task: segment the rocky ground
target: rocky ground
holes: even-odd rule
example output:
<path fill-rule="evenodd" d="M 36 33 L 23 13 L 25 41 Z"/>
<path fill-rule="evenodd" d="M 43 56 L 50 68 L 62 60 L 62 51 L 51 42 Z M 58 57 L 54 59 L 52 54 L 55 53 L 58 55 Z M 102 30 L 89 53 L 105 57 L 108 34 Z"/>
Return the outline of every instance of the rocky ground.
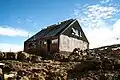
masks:
<path fill-rule="evenodd" d="M 22 52 L 13 53 L 15 52 L 0 52 L 0 57 L 1 61 L 0 62 L 5 63 L 5 66 L 3 67 L 3 71 L 5 75 L 6 78 L 6 76 L 10 77 L 7 79 L 12 80 L 120 80 L 120 45 L 118 44 L 119 45 L 114 45 L 97 48 L 89 50 L 81 51 L 81 50 L 76 48 L 72 53 L 63 52 L 61 53 L 55 53 L 50 55 L 53 55 L 49 58 L 45 58 L 40 56 L 38 56 L 31 54 L 26 53 L 21 51 Z"/>

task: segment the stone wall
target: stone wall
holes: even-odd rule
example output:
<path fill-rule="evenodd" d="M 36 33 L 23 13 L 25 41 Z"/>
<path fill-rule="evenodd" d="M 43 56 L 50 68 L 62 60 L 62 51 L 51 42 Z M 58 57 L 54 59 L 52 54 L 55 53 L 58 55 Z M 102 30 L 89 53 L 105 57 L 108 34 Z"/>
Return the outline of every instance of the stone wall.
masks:
<path fill-rule="evenodd" d="M 76 38 L 69 37 L 65 35 L 60 35 L 59 49 L 61 51 L 66 51 L 71 52 L 76 48 L 80 48 L 82 50 L 88 49 L 88 43 L 84 41 L 76 39 Z"/>

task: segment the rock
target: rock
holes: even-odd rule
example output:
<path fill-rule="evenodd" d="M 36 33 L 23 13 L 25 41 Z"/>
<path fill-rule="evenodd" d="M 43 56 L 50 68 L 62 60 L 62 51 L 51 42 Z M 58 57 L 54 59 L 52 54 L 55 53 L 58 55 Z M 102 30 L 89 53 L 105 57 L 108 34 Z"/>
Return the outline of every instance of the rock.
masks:
<path fill-rule="evenodd" d="M 43 76 L 39 73 L 34 73 L 34 79 L 37 80 L 45 80 L 45 77 Z"/>
<path fill-rule="evenodd" d="M 38 76 L 38 79 L 40 80 L 44 80 L 46 79 L 42 76 Z"/>
<path fill-rule="evenodd" d="M 12 73 L 6 74 L 4 72 L 4 79 L 7 80 L 16 80 L 16 74 Z"/>
<path fill-rule="evenodd" d="M 71 71 L 74 72 L 80 72 L 87 67 L 86 66 L 85 64 L 78 64 L 76 65 L 75 65 Z"/>
<path fill-rule="evenodd" d="M 4 58 L 4 53 L 2 52 L 0 52 L 0 60 L 3 60 Z"/>
<path fill-rule="evenodd" d="M 52 75 L 51 80 L 62 80 L 61 77 L 57 76 L 53 76 Z"/>
<path fill-rule="evenodd" d="M 3 73 L 2 69 L 0 67 L 0 75 L 4 74 Z"/>
<path fill-rule="evenodd" d="M 12 52 L 8 52 L 6 53 L 7 57 L 7 60 L 13 60 L 17 59 L 17 53 Z"/>
<path fill-rule="evenodd" d="M 65 62 L 69 62 L 69 58 L 68 58 L 70 54 L 70 52 L 58 52 L 60 53 L 56 53 L 53 55 L 53 59 L 58 61 Z"/>
<path fill-rule="evenodd" d="M 43 63 L 53 63 L 53 61 L 51 60 L 42 60 Z"/>
<path fill-rule="evenodd" d="M 24 69 L 20 70 L 19 70 L 17 74 L 18 75 L 22 76 L 26 76 L 27 71 Z"/>
<path fill-rule="evenodd" d="M 24 76 L 19 80 L 28 80 L 30 79 L 26 76 Z"/>
<path fill-rule="evenodd" d="M 9 78 L 5 78 L 5 80 L 15 80 L 15 78 L 13 77 L 7 77 Z"/>
<path fill-rule="evenodd" d="M 120 68 L 120 60 L 117 59 L 114 63 L 114 66 L 115 70 L 119 70 Z"/>
<path fill-rule="evenodd" d="M 63 57 L 60 53 L 55 53 L 54 55 L 54 59 L 59 61 L 64 58 Z"/>
<path fill-rule="evenodd" d="M 79 49 L 81 48 L 75 48 L 72 53 L 75 54 L 82 55 L 82 50 Z"/>
<path fill-rule="evenodd" d="M 33 73 L 37 72 L 37 73 L 41 72 L 41 69 L 37 68 L 33 68 L 31 72 Z"/>
<path fill-rule="evenodd" d="M 7 73 L 13 70 L 12 67 L 9 66 L 11 65 L 3 67 L 3 71 L 6 73 Z"/>
<path fill-rule="evenodd" d="M 31 56 L 31 61 L 34 62 L 41 62 L 42 57 L 38 56 Z"/>
<path fill-rule="evenodd" d="M 8 72 L 12 71 L 16 71 L 17 72 L 17 80 L 19 80 L 18 77 L 18 75 L 21 79 L 22 80 L 24 80 L 24 76 L 26 79 L 33 80 L 111 80 L 113 79 L 120 80 L 120 54 L 113 54 L 109 48 L 110 47 L 102 47 L 104 48 L 94 49 L 82 51 L 81 50 L 76 48 L 73 52 L 68 54 L 65 52 L 55 53 L 51 53 L 51 54 L 53 57 L 53 59 L 47 58 L 47 59 L 42 57 L 42 61 L 40 56 L 37 56 L 32 54 L 28 54 L 23 52 L 19 52 L 19 55 L 18 60 L 21 60 L 25 61 L 27 60 L 32 62 L 23 62 L 19 61 L 11 60 L 3 60 L 0 62 L 4 62 L 9 66 L 5 69 L 5 67 L 3 70 L 7 70 Z M 35 63 L 38 62 L 40 63 Z"/>
<path fill-rule="evenodd" d="M 112 65 L 109 59 L 105 58 L 103 59 L 102 60 L 102 66 L 104 70 L 111 70 L 112 69 Z"/>
<path fill-rule="evenodd" d="M 85 57 L 87 61 L 88 60 L 92 60 L 96 57 L 90 55 Z"/>
<path fill-rule="evenodd" d="M 26 61 L 29 56 L 29 54 L 25 52 L 20 51 L 22 52 L 18 52 L 18 57 L 17 55 L 18 60 L 25 61 Z"/>
<path fill-rule="evenodd" d="M 83 55 L 79 54 L 75 54 L 71 53 L 68 58 L 69 58 L 69 61 L 74 61 L 79 62 L 83 59 Z"/>
<path fill-rule="evenodd" d="M 116 60 L 117 64 L 120 64 L 120 60 L 118 59 Z"/>

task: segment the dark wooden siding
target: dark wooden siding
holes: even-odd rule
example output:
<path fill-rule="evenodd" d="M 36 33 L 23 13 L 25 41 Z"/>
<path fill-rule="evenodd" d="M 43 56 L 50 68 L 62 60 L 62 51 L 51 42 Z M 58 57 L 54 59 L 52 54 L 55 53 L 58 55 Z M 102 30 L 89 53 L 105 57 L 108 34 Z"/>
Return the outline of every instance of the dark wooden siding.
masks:
<path fill-rule="evenodd" d="M 39 54 L 42 53 L 46 53 L 47 51 L 47 41 L 45 40 L 38 40 L 38 44 L 36 48 L 37 50 L 35 51 Z M 41 41 L 41 45 L 40 43 Z"/>
<path fill-rule="evenodd" d="M 30 53 L 39 54 L 37 55 L 41 54 L 48 53 L 58 52 L 59 50 L 58 41 L 58 37 L 50 37 L 48 38 L 40 39 L 33 41 L 28 41 L 24 42 L 24 51 Z M 50 52 L 48 52 L 48 47 L 47 40 L 50 40 L 51 41 L 50 46 Z M 35 47 L 32 45 L 31 49 L 30 46 L 31 43 L 34 43 L 35 45 Z"/>
<path fill-rule="evenodd" d="M 51 51 L 52 53 L 57 52 L 58 52 L 59 48 L 58 43 L 58 38 L 54 38 L 53 40 L 52 38 L 51 47 Z"/>

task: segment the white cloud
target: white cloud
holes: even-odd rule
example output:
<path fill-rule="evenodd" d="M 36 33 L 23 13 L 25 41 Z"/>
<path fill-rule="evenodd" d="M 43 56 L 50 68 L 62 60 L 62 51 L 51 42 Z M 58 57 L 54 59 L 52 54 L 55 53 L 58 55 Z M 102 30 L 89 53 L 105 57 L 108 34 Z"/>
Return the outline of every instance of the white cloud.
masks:
<path fill-rule="evenodd" d="M 90 48 L 93 48 L 102 46 L 107 45 L 116 44 L 120 43 L 120 19 L 117 18 L 119 15 L 120 10 L 119 9 L 120 7 L 116 2 L 115 5 L 112 5 L 112 3 L 115 3 L 111 0 L 101 0 L 100 3 L 101 4 L 90 5 L 80 6 L 82 5 L 78 6 L 77 7 L 74 11 L 74 14 L 76 18 L 78 18 L 79 21 L 88 39 L 90 43 Z M 115 23 L 112 22 L 114 19 Z M 106 3 L 107 3 L 107 5 L 103 5 Z"/>
<path fill-rule="evenodd" d="M 83 22 L 83 25 L 91 27 L 99 27 L 102 25 L 100 24 L 105 24 L 105 20 L 107 19 L 111 19 L 115 16 L 116 16 L 119 11 L 120 13 L 120 11 L 117 7 L 111 6 L 105 6 L 98 4 L 94 5 L 88 5 L 84 7 L 78 7 L 78 8 L 74 10 L 74 14 L 78 19 L 79 17 L 79 20 L 82 24 Z"/>
<path fill-rule="evenodd" d="M 23 45 L 12 44 L 8 43 L 0 43 L 0 51 L 7 52 L 11 51 L 12 52 L 22 51 L 23 49 Z"/>
<path fill-rule="evenodd" d="M 83 28 L 83 29 L 90 43 L 90 48 L 93 48 L 102 46 L 116 44 L 120 43 L 120 27 L 119 27 L 120 24 L 118 21 L 114 24 L 118 24 L 118 25 L 115 26 L 117 27 L 113 26 L 112 28 L 106 27 L 94 28 L 89 28 L 91 27 L 87 28 L 89 27 Z"/>
<path fill-rule="evenodd" d="M 120 38 L 120 19 L 116 21 L 116 22 L 113 26 L 113 30 L 117 38 Z"/>
<path fill-rule="evenodd" d="M 93 5 L 92 6 L 88 6 L 87 9 L 86 13 L 88 16 L 88 18 L 94 18 L 99 19 L 104 18 L 102 19 L 110 18 L 116 13 L 118 9 L 114 8 L 116 7 L 107 6 Z"/>
<path fill-rule="evenodd" d="M 101 0 L 100 3 L 103 4 L 107 3 L 113 0 Z"/>
<path fill-rule="evenodd" d="M 15 36 L 21 36 L 25 37 L 28 36 L 28 32 L 24 30 L 16 28 L 14 28 L 7 26 L 0 26 L 0 35 Z"/>

